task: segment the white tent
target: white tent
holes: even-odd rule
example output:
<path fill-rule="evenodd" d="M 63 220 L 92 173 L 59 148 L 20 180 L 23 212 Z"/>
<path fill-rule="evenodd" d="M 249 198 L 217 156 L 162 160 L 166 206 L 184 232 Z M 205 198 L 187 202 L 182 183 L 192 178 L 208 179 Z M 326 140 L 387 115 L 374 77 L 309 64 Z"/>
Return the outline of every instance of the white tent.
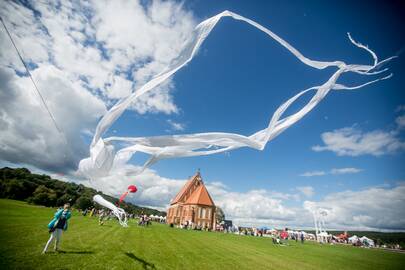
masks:
<path fill-rule="evenodd" d="M 356 242 L 360 239 L 355 235 L 351 236 L 353 237 L 348 238 L 348 242 L 351 243 L 358 243 Z"/>
<path fill-rule="evenodd" d="M 359 239 L 362 243 L 363 245 L 368 246 L 374 246 L 374 242 L 373 240 L 368 238 L 365 236 L 364 236 Z"/>
<path fill-rule="evenodd" d="M 315 234 L 309 233 L 308 234 L 307 232 L 306 237 L 313 240 L 316 240 L 316 238 Z"/>

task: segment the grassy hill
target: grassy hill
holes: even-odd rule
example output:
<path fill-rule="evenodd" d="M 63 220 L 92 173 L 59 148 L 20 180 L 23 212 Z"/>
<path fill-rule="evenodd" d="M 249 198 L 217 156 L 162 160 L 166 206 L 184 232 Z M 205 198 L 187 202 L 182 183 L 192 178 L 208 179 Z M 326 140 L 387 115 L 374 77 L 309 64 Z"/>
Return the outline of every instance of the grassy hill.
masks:
<path fill-rule="evenodd" d="M 98 204 L 93 203 L 92 197 L 96 194 L 100 194 L 109 201 L 115 204 L 118 202 L 118 199 L 104 194 L 101 192 L 89 187 L 71 182 L 66 182 L 56 179 L 52 179 L 49 175 L 41 174 L 43 175 L 31 173 L 27 168 L 11 168 L 5 167 L 0 169 L 0 198 L 23 200 L 33 204 L 42 205 L 52 207 L 61 206 L 65 203 L 69 203 L 74 207 L 78 209 L 101 208 Z M 124 201 L 119 205 L 128 213 L 140 214 L 141 213 L 165 216 L 166 213 L 157 210 L 138 206 Z"/>
<path fill-rule="evenodd" d="M 308 242 L 303 244 L 292 242 L 287 246 L 273 245 L 270 239 L 199 231 L 188 231 L 172 228 L 162 224 L 154 224 L 149 228 L 139 227 L 131 220 L 128 228 L 122 228 L 114 221 L 109 221 L 103 226 L 99 226 L 96 218 L 80 216 L 77 212 L 71 218 L 68 231 L 64 233 L 61 246 L 63 253 L 40 254 L 49 236 L 46 225 L 55 211 L 51 208 L 31 205 L 24 202 L 0 199 L 0 269 L 189 269 L 344 269 L 404 269 L 405 261 L 405 254 L 343 246 L 320 245 Z"/>

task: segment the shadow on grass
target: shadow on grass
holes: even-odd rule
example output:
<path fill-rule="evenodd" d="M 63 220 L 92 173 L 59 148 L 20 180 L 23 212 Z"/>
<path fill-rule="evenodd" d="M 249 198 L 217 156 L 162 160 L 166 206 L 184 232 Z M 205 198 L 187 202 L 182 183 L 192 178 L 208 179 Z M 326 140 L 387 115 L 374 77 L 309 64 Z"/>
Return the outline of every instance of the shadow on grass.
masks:
<path fill-rule="evenodd" d="M 143 269 L 156 269 L 155 265 L 144 260 L 138 257 L 132 253 L 128 252 L 126 252 L 125 255 L 126 255 L 135 261 L 142 264 L 143 265 Z"/>
<path fill-rule="evenodd" d="M 77 251 L 73 250 L 69 251 L 70 250 L 64 251 L 66 250 L 60 250 L 62 251 L 57 251 L 57 253 L 66 254 L 94 254 L 94 252 L 92 251 Z"/>

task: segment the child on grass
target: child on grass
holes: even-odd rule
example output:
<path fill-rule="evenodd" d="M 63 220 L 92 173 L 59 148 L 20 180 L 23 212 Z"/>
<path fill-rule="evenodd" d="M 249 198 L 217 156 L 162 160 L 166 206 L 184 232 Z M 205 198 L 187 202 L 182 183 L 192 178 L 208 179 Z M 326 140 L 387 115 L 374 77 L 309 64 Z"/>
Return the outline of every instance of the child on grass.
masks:
<path fill-rule="evenodd" d="M 68 204 L 65 204 L 63 209 L 58 209 L 54 216 L 54 217 L 48 225 L 49 231 L 51 234 L 49 239 L 42 253 L 45 254 L 51 242 L 55 239 L 55 243 L 54 250 L 58 252 L 58 248 L 61 238 L 62 234 L 62 230 L 67 230 L 68 224 L 68 220 L 71 216 L 70 208 L 70 204 L 66 203 Z"/>

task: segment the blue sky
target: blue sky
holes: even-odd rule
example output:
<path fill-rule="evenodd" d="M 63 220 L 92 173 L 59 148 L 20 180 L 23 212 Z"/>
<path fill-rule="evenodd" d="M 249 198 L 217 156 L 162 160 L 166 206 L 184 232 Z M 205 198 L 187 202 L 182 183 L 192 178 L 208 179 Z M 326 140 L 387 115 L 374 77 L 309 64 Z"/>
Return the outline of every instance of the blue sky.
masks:
<path fill-rule="evenodd" d="M 401 194 L 405 179 L 405 137 L 405 106 L 404 81 L 403 72 L 405 65 L 403 53 L 405 42 L 403 3 L 370 1 L 366 3 L 348 1 L 330 2 L 308 1 L 220 1 L 154 2 L 120 1 L 113 7 L 102 1 L 79 4 L 68 1 L 65 8 L 56 5 L 3 3 L 7 9 L 2 15 L 7 23 L 17 25 L 13 31 L 32 67 L 32 72 L 45 93 L 55 83 L 49 93 L 61 88 L 72 94 L 71 99 L 58 100 L 51 94 L 47 95 L 58 121 L 65 122 L 66 112 L 78 111 L 66 124 L 67 136 L 77 156 L 72 159 L 72 165 L 85 156 L 97 120 L 113 104 L 163 68 L 167 60 L 159 60 L 156 55 L 168 56 L 158 50 L 170 52 L 195 24 L 227 9 L 258 22 L 283 38 L 309 58 L 324 61 L 342 60 L 348 63 L 372 64 L 372 57 L 349 42 L 347 32 L 351 33 L 355 40 L 368 45 L 382 59 L 396 55 L 400 56 L 386 65 L 395 76 L 355 91 L 333 91 L 310 113 L 267 145 L 264 151 L 243 148 L 229 153 L 200 157 L 164 160 L 152 166 L 153 179 L 163 179 L 168 199 L 181 184 L 199 168 L 212 193 L 233 218 L 247 224 L 268 223 L 279 226 L 286 220 L 295 226 L 310 226 L 308 222 L 288 216 L 278 221 L 273 212 L 262 218 L 252 215 L 248 222 L 239 215 L 248 212 L 252 205 L 230 206 L 230 198 L 255 196 L 256 190 L 277 207 L 282 204 L 285 213 L 300 213 L 304 201 L 309 200 L 332 205 L 338 201 L 332 198 L 366 197 L 374 192 L 386 192 L 388 198 L 394 199 Z M 249 135 L 265 127 L 275 110 L 285 101 L 301 90 L 324 83 L 336 69 L 315 70 L 305 65 L 268 36 L 244 23 L 226 17 L 216 26 L 192 62 L 175 74 L 169 85 L 162 88 L 152 99 L 159 105 L 137 104 L 117 121 L 105 136 L 150 136 L 218 131 Z M 30 149 L 27 142 L 12 147 L 8 140 L 12 136 L 25 137 L 27 131 L 18 134 L 9 132 L 0 138 L 7 147 L 0 152 L 0 162 L 5 165 L 24 166 L 51 173 L 75 169 L 66 167 L 62 157 L 56 165 L 57 151 L 49 150 L 49 161 L 44 162 L 33 154 L 23 157 Z M 1 83 L 3 89 L 13 89 L 11 81 L 19 87 L 29 87 L 3 33 L 1 45 L 6 53 L 1 54 L 2 65 L 8 67 Z M 401 196 L 398 204 L 383 206 L 396 209 L 392 216 L 400 216 L 391 226 L 371 226 L 369 221 L 354 223 L 336 222 L 336 227 L 350 226 L 354 228 L 405 229 L 403 203 Z M 133 199 L 135 203 L 164 208 L 167 202 L 144 195 Z M 342 77 L 340 83 L 354 85 L 366 82 L 371 77 L 347 75 Z M 293 105 L 287 114 L 297 111 L 312 97 L 309 93 Z M 126 38 L 119 17 L 135 31 L 132 38 Z M 142 164 L 147 156 L 137 153 L 130 162 L 135 166 Z M 43 120 L 33 130 L 51 131 L 52 127 Z M 11 119 L 20 119 L 15 107 L 3 112 Z M 359 213 L 358 207 L 347 215 L 380 217 L 373 213 Z M 156 64 L 151 72 L 144 76 L 140 69 L 150 63 Z M 166 28 L 157 30 L 150 20 L 163 23 L 170 22 Z M 123 59 L 113 54 L 132 46 L 136 49 L 127 51 Z M 32 21 L 38 32 L 30 31 L 22 18 Z M 72 56 L 63 41 L 65 37 L 71 37 Z M 128 6 L 134 7 L 135 16 L 124 13 Z M 46 138 L 47 149 L 56 149 L 57 142 L 50 143 Z M 27 46 L 27 40 L 41 44 L 41 48 Z M 75 14 L 76 17 L 58 21 L 65 14 Z M 145 191 L 154 187 L 142 179 Z M 74 33 L 73 29 L 82 23 L 86 26 Z M 59 31 L 53 20 L 65 27 Z M 81 55 L 74 55 L 75 49 L 84 51 Z M 136 27 L 142 23 L 145 15 L 145 28 Z M 117 192 L 104 186 L 106 193 Z M 65 112 L 57 112 L 65 106 Z"/>

